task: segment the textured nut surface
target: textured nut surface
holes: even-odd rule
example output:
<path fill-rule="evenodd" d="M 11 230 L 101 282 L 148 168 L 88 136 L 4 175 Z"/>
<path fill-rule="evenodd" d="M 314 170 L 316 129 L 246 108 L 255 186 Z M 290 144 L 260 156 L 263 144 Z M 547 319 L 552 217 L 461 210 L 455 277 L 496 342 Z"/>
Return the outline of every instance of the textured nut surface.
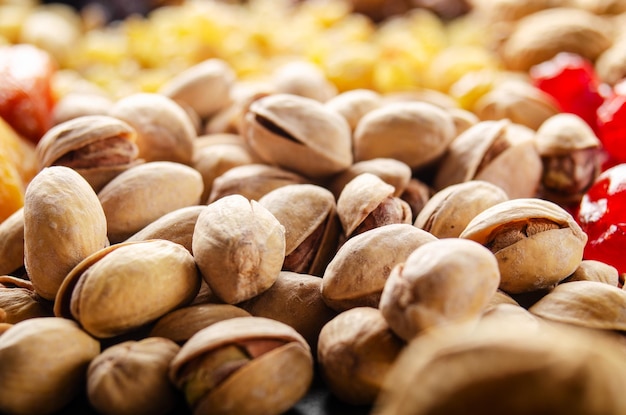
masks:
<path fill-rule="evenodd" d="M 585 281 L 595 281 L 605 283 L 614 286 L 619 286 L 619 273 L 616 268 L 606 263 L 600 261 L 583 259 L 574 272 L 562 282 Z"/>
<path fill-rule="evenodd" d="M 24 266 L 24 213 L 22 207 L 0 223 L 0 275 L 9 274 Z"/>

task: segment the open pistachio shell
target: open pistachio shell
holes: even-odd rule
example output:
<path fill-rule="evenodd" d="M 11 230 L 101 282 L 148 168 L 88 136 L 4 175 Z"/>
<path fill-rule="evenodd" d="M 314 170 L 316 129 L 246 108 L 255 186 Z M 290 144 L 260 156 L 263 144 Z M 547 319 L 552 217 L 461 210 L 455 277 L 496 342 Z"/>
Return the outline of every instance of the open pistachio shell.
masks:
<path fill-rule="evenodd" d="M 49 317 L 53 316 L 52 309 L 50 303 L 34 292 L 32 285 L 30 281 L 15 277 L 7 276 L 0 276 L 0 307 L 3 311 L 3 322 L 14 324 L 27 319 L 38 317 Z"/>
<path fill-rule="evenodd" d="M 286 411 L 305 395 L 312 381 L 313 373 L 313 359 L 308 344 L 292 327 L 277 321 L 261 317 L 241 317 L 218 322 L 198 332 L 188 340 L 170 364 L 169 379 L 183 391 L 194 414 L 260 414 L 277 415 Z"/>
<path fill-rule="evenodd" d="M 365 89 L 352 89 L 341 93 L 331 98 L 325 102 L 326 106 L 342 115 L 348 122 L 353 132 L 360 119 L 371 110 L 378 108 L 382 105 L 383 100 L 381 95 L 373 90 Z"/>
<path fill-rule="evenodd" d="M 66 319 L 53 317 L 42 317 L 29 319 L 13 325 L 0 336 L 0 412 L 10 414 L 53 414 L 59 411 L 78 395 L 84 385 L 87 368 L 90 362 L 100 351 L 100 343 L 79 328 L 75 322 Z"/>
<path fill-rule="evenodd" d="M 332 191 L 336 198 L 338 198 L 346 184 L 359 175 L 363 173 L 370 173 L 379 177 L 384 181 L 394 187 L 394 196 L 399 197 L 408 186 L 412 173 L 410 167 L 406 164 L 396 159 L 384 158 L 375 158 L 377 159 L 366 160 L 354 163 L 348 169 L 334 177 L 329 183 L 328 188 Z"/>
<path fill-rule="evenodd" d="M 587 236 L 569 213 L 555 203 L 539 199 L 514 199 L 497 204 L 485 210 L 472 219 L 460 236 L 480 243 L 490 248 L 497 258 L 501 275 L 500 289 L 510 294 L 515 294 L 550 288 L 573 273 L 582 261 L 583 249 L 587 240 Z"/>
<path fill-rule="evenodd" d="M 24 208 L 24 265 L 36 292 L 47 300 L 53 300 L 63 280 L 69 271 L 87 256 L 109 245 L 107 237 L 107 218 L 95 192 L 86 180 L 73 169 L 63 166 L 52 166 L 44 169 L 35 176 L 26 190 Z"/>
<path fill-rule="evenodd" d="M 129 332 L 156 320 L 167 313 L 192 301 L 199 289 L 200 277 L 194 260 L 190 252 L 181 245 L 167 240 L 151 240 L 145 241 L 120 243 L 96 252 L 74 267 L 63 282 L 54 304 L 54 311 L 56 316 L 74 319 L 88 332 L 99 338 L 108 338 Z"/>

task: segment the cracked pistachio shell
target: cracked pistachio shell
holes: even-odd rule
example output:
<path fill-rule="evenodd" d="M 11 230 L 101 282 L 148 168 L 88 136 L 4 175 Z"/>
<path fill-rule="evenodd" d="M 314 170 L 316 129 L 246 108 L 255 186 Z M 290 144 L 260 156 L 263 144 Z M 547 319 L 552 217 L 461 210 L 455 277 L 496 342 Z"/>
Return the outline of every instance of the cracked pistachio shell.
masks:
<path fill-rule="evenodd" d="M 0 275 L 9 274 L 23 267 L 24 263 L 24 215 L 23 208 L 20 208 L 0 223 Z"/>
<path fill-rule="evenodd" d="M 395 265 L 404 262 L 413 250 L 424 244 L 437 240 L 432 234 L 408 224 L 391 224 L 369 230 L 349 239 L 342 245 L 325 270 L 322 281 L 322 297 L 328 306 L 339 312 L 358 306 L 378 307 L 380 297 L 390 272 Z"/>
<path fill-rule="evenodd" d="M 564 155 L 576 150 L 581 150 L 591 148 L 599 148 L 601 144 L 598 138 L 591 128 L 583 119 L 576 115 L 568 113 L 559 113 L 546 120 L 538 129 L 535 137 L 537 149 L 541 156 L 553 156 Z"/>
<path fill-rule="evenodd" d="M 85 178 L 97 192 L 107 183 L 120 173 L 132 166 L 142 162 L 138 157 L 138 148 L 136 144 L 136 131 L 128 123 L 107 115 L 84 115 L 56 125 L 47 131 L 36 146 L 36 153 L 39 169 L 55 165 L 60 165 L 73 168 Z"/>
<path fill-rule="evenodd" d="M 192 239 L 192 248 L 196 262 L 205 280 L 213 293 L 225 303 L 235 304 L 253 297 L 266 290 L 274 283 L 280 272 L 285 258 L 285 229 L 271 212 L 255 201 L 251 201 L 240 195 L 231 195 L 222 198 L 206 206 L 198 217 Z"/>
<path fill-rule="evenodd" d="M 305 395 L 311 384 L 313 376 L 313 358 L 307 342 L 292 327 L 277 321 L 261 317 L 241 317 L 218 322 L 200 331 L 188 340 L 171 362 L 169 374 L 171 381 L 187 395 L 189 404 L 194 414 L 258 414 L 277 415 L 285 412 Z M 234 368 L 229 360 L 222 361 L 224 353 L 234 349 L 240 357 Z"/>
<path fill-rule="evenodd" d="M 495 184 L 504 190 L 510 199 L 528 197 L 534 197 L 539 186 L 542 170 L 542 162 L 535 146 L 534 131 L 521 125 L 512 123 L 507 119 L 495 121 L 491 120 L 482 121 L 471 127 L 455 139 L 451 144 L 436 173 L 434 181 L 434 189 L 440 190 L 450 185 L 472 180 L 482 180 Z"/>
<path fill-rule="evenodd" d="M 338 198 L 346 184 L 359 175 L 363 173 L 368 173 L 373 174 L 379 177 L 385 182 L 394 187 L 394 196 L 399 197 L 407 187 L 411 178 L 412 173 L 410 168 L 407 164 L 395 159 L 387 158 L 375 158 L 377 159 L 366 160 L 354 163 L 348 169 L 334 177 L 327 187 L 332 191 L 336 198 Z"/>
<path fill-rule="evenodd" d="M 487 248 L 473 241 L 456 238 L 448 238 L 427 243 L 415 249 L 404 261 L 393 268 L 386 282 L 381 296 L 379 308 L 392 330 L 407 342 L 423 331 L 439 326 L 464 322 L 478 318 L 487 307 L 500 282 L 500 274 L 496 258 Z"/>
<path fill-rule="evenodd" d="M 71 168 L 62 166 L 53 166 L 42 169 L 32 180 L 26 190 L 23 214 L 24 218 L 24 264 L 35 291 L 46 300 L 53 300 L 63 280 L 69 271 L 86 257 L 108 245 L 107 232 L 107 219 L 96 194 L 89 184 L 81 175 Z"/>
<path fill-rule="evenodd" d="M 392 102 L 369 112 L 362 117 L 353 134 L 355 161 L 360 161 L 378 158 L 394 158 L 407 164 L 411 169 L 415 170 L 425 167 L 442 156 L 456 135 L 456 128 L 452 116 L 445 110 L 427 102 Z"/>
<path fill-rule="evenodd" d="M 30 281 L 15 277 L 3 275 L 0 278 L 0 309 L 3 310 L 3 322 L 14 324 L 27 319 L 38 317 L 52 317 L 53 313 L 49 303 L 36 293 L 34 291 Z"/>
<path fill-rule="evenodd" d="M 622 331 L 626 331 L 626 291 L 611 285 L 595 281 L 573 281 L 558 285 L 529 308 L 530 312 L 545 319 L 578 326 L 596 329 Z"/>
<path fill-rule="evenodd" d="M 190 252 L 192 252 L 192 239 L 195 226 L 198 217 L 204 208 L 204 205 L 194 205 L 180 208 L 165 214 L 140 230 L 126 240 L 127 242 L 138 241 L 146 241 L 152 239 L 162 239 L 171 241 L 179 244 L 183 246 Z"/>
<path fill-rule="evenodd" d="M 135 242 L 125 242 L 116 244 L 92 254 L 71 270 L 60 289 L 54 304 L 54 315 L 76 320 L 84 330 L 98 338 L 108 338 L 130 332 L 156 320 L 175 309 L 189 304 L 197 294 L 200 286 L 200 277 L 194 260 L 190 252 L 181 245 L 167 240 L 150 240 Z"/>
<path fill-rule="evenodd" d="M 595 69 L 598 76 L 604 82 L 613 86 L 617 84 L 626 77 L 626 37 L 621 33 L 615 38 L 614 43 L 599 56 L 595 64 Z M 626 17 L 623 13 L 621 16 Z"/>
<path fill-rule="evenodd" d="M 506 193 L 499 187 L 489 182 L 478 180 L 470 180 L 470 181 L 449 186 L 435 193 L 425 204 L 415 220 L 414 225 L 431 233 L 438 238 L 458 237 L 473 217 L 487 208 L 509 199 Z"/>
<path fill-rule="evenodd" d="M 176 404 L 177 392 L 174 385 L 170 383 L 168 376 L 169 364 L 181 347 L 172 341 L 164 338 L 148 337 L 137 341 L 132 340 L 112 345 L 103 351 L 90 362 L 87 373 L 87 396 L 90 404 L 101 414 L 132 415 L 164 415 L 170 412 Z"/>
<path fill-rule="evenodd" d="M 349 168 L 353 161 L 351 132 L 348 123 L 341 115 L 326 107 L 321 103 L 312 99 L 290 94 L 273 94 L 256 100 L 249 107 L 244 117 L 244 129 L 243 134 L 253 151 L 268 164 L 273 164 L 310 178 L 325 178 Z"/>
<path fill-rule="evenodd" d="M 282 271 L 273 285 L 266 291 L 247 301 L 241 303 L 238 305 L 254 316 L 269 318 L 285 323 L 292 327 L 303 336 L 313 351 L 316 350 L 319 335 L 323 326 L 336 315 L 336 312 L 327 306 L 322 299 L 321 290 L 322 279 L 316 276 L 286 271 Z"/>
<path fill-rule="evenodd" d="M 332 394 L 342 401 L 354 405 L 369 405 L 375 402 L 386 376 L 405 344 L 401 339 L 394 334 L 378 309 L 370 307 L 356 307 L 341 313 L 326 324 L 320 332 L 317 356 L 322 375 Z"/>
<path fill-rule="evenodd" d="M 227 304 L 204 303 L 183 307 L 170 312 L 159 319 L 150 331 L 150 336 L 167 338 L 179 344 L 183 344 L 197 332 L 206 327 L 217 322 L 231 318 L 250 316 L 250 313 L 239 306 Z"/>
<path fill-rule="evenodd" d="M 290 184 L 302 184 L 309 183 L 309 180 L 297 174 L 278 167 L 262 164 L 251 164 L 231 168 L 220 176 L 214 179 L 213 185 L 208 200 L 208 204 L 225 196 L 235 194 L 239 194 L 251 200 L 258 200 L 267 193 L 277 188 Z"/>
<path fill-rule="evenodd" d="M 191 164 L 194 148 L 193 141 L 197 135 L 195 127 L 189 115 L 181 105 L 164 95 L 155 93 L 136 93 L 124 97 L 115 102 L 108 115 L 120 119 L 133 127 L 136 132 L 136 142 L 139 153 L 138 157 L 148 162 L 155 161 L 170 161 L 188 165 Z"/>
<path fill-rule="evenodd" d="M 561 282 L 586 281 L 593 281 L 605 283 L 614 286 L 619 286 L 619 271 L 614 267 L 601 261 L 593 260 L 585 260 L 584 258 L 574 272 L 564 280 Z"/>
<path fill-rule="evenodd" d="M 235 72 L 226 61 L 215 58 L 211 58 L 190 67 L 170 79 L 160 88 L 159 93 L 168 97 L 180 104 L 186 105 L 193 109 L 201 118 L 209 117 L 230 104 L 231 100 L 230 93 L 236 78 Z"/>
<path fill-rule="evenodd" d="M 259 204 L 266 208 L 285 228 L 285 259 L 282 270 L 316 275 L 321 276 L 328 263 L 336 251 L 340 230 L 340 226 L 337 216 L 335 199 L 332 193 L 324 187 L 311 184 L 295 184 L 283 186 L 268 193 L 259 200 Z"/>
<path fill-rule="evenodd" d="M 587 236 L 569 213 L 555 203 L 535 198 L 509 200 L 488 208 L 473 218 L 459 237 L 473 240 L 489 248 L 497 258 L 501 275 L 500 289 L 510 294 L 517 294 L 550 288 L 573 273 L 581 263 L 584 247 L 587 241 Z"/>
<path fill-rule="evenodd" d="M 429 185 L 416 178 L 411 178 L 407 186 L 404 191 L 400 196 L 401 199 L 408 203 L 411 209 L 412 217 L 412 221 L 414 222 L 421 211 L 434 192 Z"/>
<path fill-rule="evenodd" d="M 156 161 L 138 165 L 128 169 L 113 179 L 98 193 L 98 197 L 106 216 L 108 235 L 112 243 L 123 241 L 167 213 L 181 208 L 199 204 L 203 188 L 202 177 L 199 172 L 188 166 L 178 163 L 166 161 Z"/>
<path fill-rule="evenodd" d="M 371 173 L 361 173 L 346 184 L 337 200 L 337 213 L 343 229 L 344 236 L 349 238 L 372 228 L 393 223 L 412 223 L 412 214 L 410 206 L 400 198 L 394 196 L 395 188 L 379 177 Z"/>
<path fill-rule="evenodd" d="M 8 414 L 53 414 L 59 411 L 77 396 L 84 386 L 86 371 L 91 360 L 100 353 L 100 343 L 79 328 L 75 322 L 66 319 L 53 317 L 42 317 L 29 319 L 13 325 L 0 336 L 0 412 Z"/>
<path fill-rule="evenodd" d="M 503 320 L 497 319 L 481 323 L 470 333 L 451 330 L 444 334 L 438 331 L 418 337 L 405 348 L 385 380 L 383 390 L 372 413 L 378 415 L 459 415 L 468 413 L 468 407 L 473 413 L 523 415 L 528 414 L 578 415 L 597 414 L 620 414 L 626 412 L 626 397 L 621 386 L 626 382 L 626 363 L 623 345 L 614 338 L 572 327 L 541 324 L 503 324 Z"/>
<path fill-rule="evenodd" d="M 518 21 L 514 29 L 504 44 L 502 51 L 503 62 L 507 69 L 525 71 L 529 70 L 532 66 L 549 60 L 560 52 L 568 52 L 577 54 L 593 62 L 612 44 L 611 23 L 606 19 L 584 10 L 571 7 L 558 7 L 542 10 L 524 17 Z"/>

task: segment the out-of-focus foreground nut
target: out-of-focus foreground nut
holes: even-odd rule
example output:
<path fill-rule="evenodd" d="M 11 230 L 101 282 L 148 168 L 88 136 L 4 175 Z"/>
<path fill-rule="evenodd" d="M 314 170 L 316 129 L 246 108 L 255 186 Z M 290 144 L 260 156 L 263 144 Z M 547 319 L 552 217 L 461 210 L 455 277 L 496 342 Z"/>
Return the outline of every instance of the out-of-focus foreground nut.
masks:
<path fill-rule="evenodd" d="M 489 248 L 497 258 L 501 275 L 500 289 L 510 294 L 516 294 L 550 288 L 573 273 L 582 260 L 583 250 L 587 240 L 587 236 L 569 213 L 555 203 L 539 199 L 511 199 L 488 208 L 472 219 L 460 236 L 480 243 Z"/>
<path fill-rule="evenodd" d="M 341 313 L 325 325 L 320 332 L 317 355 L 322 375 L 330 390 L 338 399 L 353 405 L 368 405 L 374 403 L 382 387 L 382 383 L 395 360 L 404 346 L 404 342 L 392 332 L 378 309 L 369 307 L 356 307 Z"/>
<path fill-rule="evenodd" d="M 424 244 L 413 251 L 404 262 L 394 267 L 384 287 L 380 300 L 380 310 L 393 331 L 402 338 L 409 341 L 423 331 L 434 327 L 473 320 L 480 316 L 487 306 L 498 288 L 500 277 L 497 260 L 491 252 L 483 246 L 473 241 L 454 238 L 447 238 Z"/>
<path fill-rule="evenodd" d="M 90 404 L 99 412 L 104 414 L 131 415 L 161 415 L 169 413 L 173 408 L 177 398 L 175 386 L 169 381 L 168 374 L 170 362 L 179 351 L 180 347 L 172 341 L 164 338 L 148 337 L 137 341 L 133 340 L 115 344 L 105 350 L 93 359 L 89 365 L 87 373 L 87 396 Z"/>
<path fill-rule="evenodd" d="M 82 176 L 71 168 L 62 166 L 52 166 L 44 169 L 34 177 L 26 190 L 24 209 L 24 264 L 35 291 L 47 300 L 53 300 L 63 280 L 69 271 L 87 256 L 109 245 L 107 237 L 107 220 L 101 204 L 94 190 Z"/>
<path fill-rule="evenodd" d="M 294 329 L 283 323 L 261 317 L 241 317 L 218 322 L 200 331 L 187 341 L 170 364 L 169 378 L 185 395 L 187 401 L 194 414 L 219 414 L 236 413 L 241 415 L 256 414 L 278 415 L 286 411 L 305 395 L 312 382 L 313 374 L 313 358 L 306 342 Z"/>
<path fill-rule="evenodd" d="M 281 270 L 285 256 L 285 229 L 276 218 L 264 207 L 255 201 L 251 201 L 240 195 L 231 195 L 222 198 L 208 205 L 198 217 L 192 239 L 192 248 L 196 262 L 211 291 L 223 301 L 229 304 L 235 304 L 253 297 L 269 288 L 275 281 Z"/>
<path fill-rule="evenodd" d="M 51 414 L 60 410 L 74 398 L 84 386 L 87 368 L 91 360 L 100 353 L 100 343 L 80 329 L 76 323 L 66 319 L 51 317 L 42 317 L 23 321 L 12 326 L 0 336 L 0 412 L 11 414 Z"/>

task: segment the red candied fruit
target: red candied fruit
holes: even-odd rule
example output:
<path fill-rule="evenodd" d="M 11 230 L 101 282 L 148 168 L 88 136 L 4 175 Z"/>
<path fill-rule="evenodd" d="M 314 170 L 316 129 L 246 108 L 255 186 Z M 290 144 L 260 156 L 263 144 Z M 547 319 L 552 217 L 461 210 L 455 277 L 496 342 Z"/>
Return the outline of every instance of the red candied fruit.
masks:
<path fill-rule="evenodd" d="M 597 118 L 596 111 L 603 102 L 604 98 L 601 92 L 606 85 L 601 84 L 590 61 L 577 54 L 562 52 L 551 59 L 536 65 L 530 69 L 530 76 L 534 86 L 552 96 L 556 101 L 562 112 L 572 113 L 579 116 L 589 124 L 593 130 L 597 132 Z"/>
<path fill-rule="evenodd" d="M 623 81 L 614 87 L 613 92 L 598 109 L 597 114 L 599 132 L 599 136 L 604 149 L 608 154 L 613 163 L 626 163 L 626 81 Z"/>
<path fill-rule="evenodd" d="M 626 164 L 619 164 L 600 174 L 588 192 L 583 196 L 578 214 L 578 221 L 589 238 L 585 248 L 584 255 L 585 259 L 591 259 L 601 261 L 616 267 L 620 273 L 626 273 Z"/>

